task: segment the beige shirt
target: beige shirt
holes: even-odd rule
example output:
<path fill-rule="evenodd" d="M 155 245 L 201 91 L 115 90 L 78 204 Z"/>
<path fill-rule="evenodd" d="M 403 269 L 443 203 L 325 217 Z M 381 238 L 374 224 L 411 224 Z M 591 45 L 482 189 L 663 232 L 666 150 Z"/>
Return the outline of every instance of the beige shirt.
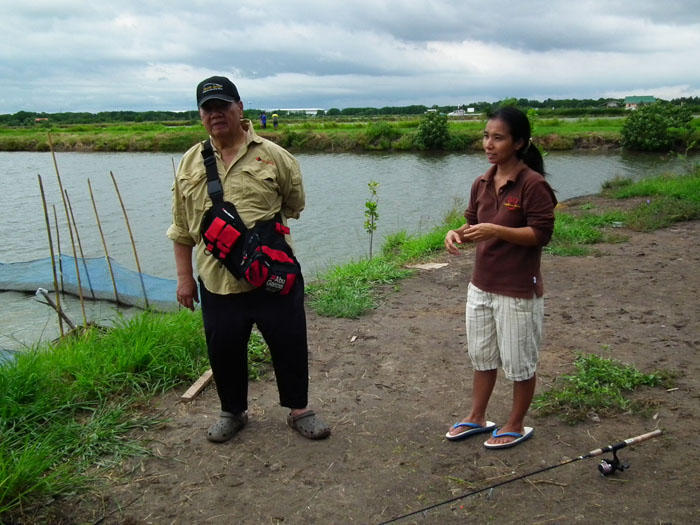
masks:
<path fill-rule="evenodd" d="M 240 122 L 247 133 L 246 141 L 229 167 L 225 168 L 219 151 L 214 147 L 218 172 L 224 191 L 224 199 L 233 203 L 248 228 L 253 227 L 258 220 L 270 220 L 280 211 L 284 224 L 288 218 L 298 219 L 305 205 L 305 196 L 300 169 L 297 161 L 290 153 L 274 143 L 255 134 L 250 121 L 246 119 Z M 252 286 L 242 280 L 238 280 L 220 263 L 210 255 L 206 254 L 201 240 L 200 227 L 203 214 L 212 204 L 207 192 L 206 173 L 201 154 L 203 144 L 199 143 L 187 151 L 180 162 L 172 189 L 172 207 L 173 221 L 167 232 L 167 237 L 176 243 L 196 247 L 195 258 L 198 273 L 208 291 L 219 294 L 239 293 L 251 290 Z M 291 246 L 291 238 L 287 235 L 287 240 Z"/>

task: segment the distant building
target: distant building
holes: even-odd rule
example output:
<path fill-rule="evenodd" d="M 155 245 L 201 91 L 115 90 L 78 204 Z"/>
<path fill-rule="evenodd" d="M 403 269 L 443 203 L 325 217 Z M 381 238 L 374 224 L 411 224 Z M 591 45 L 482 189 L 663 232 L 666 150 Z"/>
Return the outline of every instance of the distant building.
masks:
<path fill-rule="evenodd" d="M 48 121 L 48 118 L 35 118 L 35 122 L 39 122 Z"/>
<path fill-rule="evenodd" d="M 319 111 L 325 113 L 326 110 L 319 108 L 282 108 L 273 110 L 287 115 L 296 114 L 303 114 L 311 116 L 317 115 Z M 273 111 L 272 109 L 267 111 Z"/>
<path fill-rule="evenodd" d="M 619 102 L 615 100 L 608 100 L 604 105 L 604 107 L 609 108 L 616 108 L 620 106 Z"/>
<path fill-rule="evenodd" d="M 636 110 L 639 106 L 649 104 L 653 104 L 658 100 L 652 96 L 629 96 L 624 99 L 625 109 L 630 110 Z"/>
<path fill-rule="evenodd" d="M 457 117 L 462 116 L 466 116 L 467 114 L 474 113 L 475 109 L 470 107 L 466 109 L 466 112 L 463 108 L 459 108 L 447 114 L 448 116 Z"/>

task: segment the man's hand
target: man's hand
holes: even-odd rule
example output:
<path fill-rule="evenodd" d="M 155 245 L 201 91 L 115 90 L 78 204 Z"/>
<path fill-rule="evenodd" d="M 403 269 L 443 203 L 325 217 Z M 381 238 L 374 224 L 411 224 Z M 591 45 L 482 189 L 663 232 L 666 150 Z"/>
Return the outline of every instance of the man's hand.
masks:
<path fill-rule="evenodd" d="M 178 277 L 176 294 L 178 303 L 184 307 L 194 311 L 194 302 L 199 303 L 197 285 L 194 277 L 190 275 L 189 277 Z"/>

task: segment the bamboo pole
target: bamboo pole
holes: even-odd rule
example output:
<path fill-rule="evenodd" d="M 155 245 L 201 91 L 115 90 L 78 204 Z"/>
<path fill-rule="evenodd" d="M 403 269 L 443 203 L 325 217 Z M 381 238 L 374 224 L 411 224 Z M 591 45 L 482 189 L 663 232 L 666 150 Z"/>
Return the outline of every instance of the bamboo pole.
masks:
<path fill-rule="evenodd" d="M 72 226 L 69 216 L 68 219 L 68 227 L 70 234 L 71 243 L 73 256 L 75 265 L 76 276 L 78 287 L 79 296 L 83 319 L 83 326 L 87 329 L 87 318 L 85 308 L 82 284 L 79 268 L 78 260 Z M 66 191 L 64 203 L 68 197 Z"/>
<path fill-rule="evenodd" d="M 65 290 L 63 277 L 62 256 L 60 238 L 60 230 L 59 230 L 57 214 L 55 205 L 52 205 L 54 220 L 54 225 L 56 232 L 57 247 L 58 257 L 58 262 L 60 282 L 60 292 L 64 294 Z"/>
<path fill-rule="evenodd" d="M 58 163 L 56 160 L 56 154 L 53 148 L 53 141 L 51 138 L 51 133 L 50 131 L 46 133 L 49 140 L 49 148 L 51 151 L 51 157 L 53 160 L 53 167 L 56 174 L 56 179 L 58 182 L 58 189 L 61 190 L 61 199 L 63 199 L 63 184 L 61 181 L 61 177 L 58 170 Z M 58 219 L 56 216 L 56 206 L 54 205 L 53 213 L 56 224 L 56 241 L 58 244 L 58 266 L 61 272 L 61 291 L 64 292 L 63 281 L 63 261 L 61 261 L 61 238 L 58 229 Z M 66 202 L 64 199 L 63 204 L 64 210 L 66 206 Z M 68 210 L 66 210 L 66 220 L 68 220 Z"/>
<path fill-rule="evenodd" d="M 84 326 L 87 326 L 87 321 L 82 286 L 77 258 L 76 256 L 75 245 L 67 201 L 67 194 L 63 187 L 52 140 L 51 133 L 47 132 L 48 140 L 51 152 L 57 179 L 63 204 L 70 236 L 74 260 L 79 296 L 83 318 Z M 61 289 L 64 291 L 63 275 L 61 253 L 59 240 L 59 261 L 61 269 Z M 58 236 L 58 223 L 56 226 Z M 54 213 L 55 215 L 55 206 Z"/>
<path fill-rule="evenodd" d="M 76 327 L 64 311 L 57 307 L 57 306 L 53 301 L 48 294 L 48 291 L 43 288 L 38 288 L 35 294 L 37 296 L 41 296 L 45 298 L 49 306 L 53 308 L 56 312 L 68 325 L 73 331 Z"/>
<path fill-rule="evenodd" d="M 147 294 L 143 277 L 135 244 L 127 213 L 115 178 L 112 171 L 110 173 L 122 210 L 132 247 L 136 265 L 139 275 L 146 307 L 149 308 L 149 304 Z"/>
<path fill-rule="evenodd" d="M 41 176 L 39 174 L 38 177 L 46 225 L 51 258 L 53 277 L 54 288 L 56 295 L 56 310 L 58 314 L 59 326 L 59 331 L 62 338 L 64 335 L 63 320 L 60 314 L 61 309 L 60 302 L 60 295 L 58 289 L 54 252 L 49 218 Z"/>
<path fill-rule="evenodd" d="M 115 297 L 116 302 L 119 303 L 119 297 L 117 291 L 116 283 L 113 272 L 111 262 L 109 256 L 107 247 L 100 221 L 95 200 L 90 181 L 88 178 L 88 185 L 91 198 L 96 219 L 104 250 L 105 256 L 109 271 L 113 286 Z"/>
<path fill-rule="evenodd" d="M 67 190 L 64 190 L 65 194 L 66 200 L 70 214 L 70 218 L 74 229 L 75 229 L 75 234 L 79 249 L 80 255 L 83 265 L 92 297 L 92 299 L 96 299 L 89 274 L 86 262 L 85 261 L 85 256 L 83 251 L 78 229 L 73 212 L 72 207 Z"/>

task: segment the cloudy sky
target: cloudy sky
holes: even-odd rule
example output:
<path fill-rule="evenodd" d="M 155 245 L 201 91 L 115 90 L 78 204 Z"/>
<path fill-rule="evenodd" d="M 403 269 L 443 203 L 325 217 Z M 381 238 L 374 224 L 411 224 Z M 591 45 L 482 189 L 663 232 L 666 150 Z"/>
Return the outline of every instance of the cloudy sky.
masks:
<path fill-rule="evenodd" d="M 669 98 L 700 95 L 700 3 L 696 0 L 511 0 L 407 0 L 239 0 L 235 1 L 169 0 L 0 0 L 0 113 L 34 111 L 193 110 L 195 85 L 208 75 L 224 74 L 236 82 L 246 107 L 262 109 L 401 106 L 415 104 L 453 105 L 511 97 L 537 99 L 620 97 L 637 94 Z"/>

